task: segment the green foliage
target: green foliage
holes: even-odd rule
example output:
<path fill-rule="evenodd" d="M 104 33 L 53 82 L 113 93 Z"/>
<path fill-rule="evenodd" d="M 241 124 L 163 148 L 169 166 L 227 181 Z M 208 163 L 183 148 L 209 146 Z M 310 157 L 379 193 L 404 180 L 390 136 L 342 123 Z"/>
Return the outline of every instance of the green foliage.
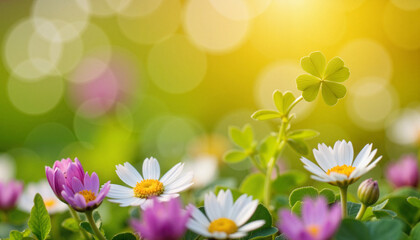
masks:
<path fill-rule="evenodd" d="M 273 189 L 275 193 L 281 194 L 285 194 L 289 193 L 292 189 L 303 184 L 307 181 L 307 175 L 304 173 L 300 171 L 296 170 L 291 170 L 281 174 L 273 181 L 272 186 Z"/>
<path fill-rule="evenodd" d="M 310 102 L 316 99 L 320 88 L 321 88 L 323 98 L 326 104 L 331 105 L 335 105 L 339 99 L 344 97 L 346 93 L 346 88 L 341 83 L 348 79 L 350 74 L 349 69 L 345 67 L 342 59 L 338 57 L 331 59 L 326 65 L 326 57 L 320 52 L 313 52 L 308 56 L 301 58 L 301 67 L 309 74 L 303 74 L 297 77 L 296 81 L 298 89 L 302 91 L 302 96 L 306 101 Z"/>
<path fill-rule="evenodd" d="M 255 212 L 252 217 L 247 221 L 250 222 L 258 220 L 264 220 L 265 224 L 260 228 L 250 232 L 247 237 L 241 239 L 243 240 L 258 239 L 262 239 L 269 236 L 273 235 L 278 232 L 277 228 L 272 227 L 272 217 L 270 213 L 267 208 L 266 208 L 261 204 L 259 204 Z"/>
<path fill-rule="evenodd" d="M 46 208 L 43 200 L 40 194 L 36 194 L 35 198 L 34 199 L 34 205 L 31 211 L 31 214 L 28 223 L 28 225 L 31 231 L 36 237 L 39 240 L 45 240 L 48 236 L 48 235 L 51 230 L 51 222 L 50 217 Z"/>
<path fill-rule="evenodd" d="M 419 208 L 420 208 L 420 198 L 416 197 L 409 197 L 407 198 L 407 202 L 408 202 L 413 206 Z"/>
<path fill-rule="evenodd" d="M 243 181 L 240 187 L 240 191 L 247 194 L 252 196 L 257 199 L 262 200 L 264 195 L 264 190 L 262 187 L 264 184 L 265 179 L 265 175 L 260 173 L 254 173 L 256 174 L 251 174 L 246 177 Z"/>
<path fill-rule="evenodd" d="M 417 223 L 412 229 L 410 233 L 410 237 L 415 240 L 420 239 L 420 223 Z"/>
<path fill-rule="evenodd" d="M 397 215 L 395 212 L 384 208 L 387 204 L 388 203 L 388 199 L 377 205 L 373 207 L 372 208 L 372 212 L 375 216 L 377 218 L 396 217 Z"/>
<path fill-rule="evenodd" d="M 348 214 L 347 216 L 351 218 L 355 218 L 361 207 L 361 204 L 357 203 L 349 202 L 347 202 L 347 214 Z"/>
<path fill-rule="evenodd" d="M 116 234 L 115 236 L 113 236 L 112 240 L 135 240 L 137 239 L 135 235 L 131 233 L 127 232 L 123 233 Z"/>
<path fill-rule="evenodd" d="M 243 161 L 253 153 L 255 147 L 253 130 L 249 124 L 243 127 L 242 130 L 236 127 L 229 127 L 229 134 L 230 138 L 234 144 L 241 149 L 236 149 L 228 151 L 225 155 L 224 158 L 225 161 L 231 163 L 235 163 Z"/>
<path fill-rule="evenodd" d="M 275 107 L 276 105 L 276 110 L 259 110 L 255 112 L 251 115 L 252 118 L 256 120 L 266 120 L 280 118 L 288 118 L 288 114 L 291 109 L 290 108 L 293 103 L 296 99 L 292 93 L 287 91 L 284 94 L 277 90 L 273 92 L 273 100 Z"/>
<path fill-rule="evenodd" d="M 388 195 L 383 197 L 383 199 L 388 199 L 388 202 L 384 208 L 390 210 L 394 212 L 402 219 L 406 222 L 411 225 L 415 225 L 420 219 L 420 209 L 412 205 L 413 202 L 415 202 L 414 198 L 409 197 L 413 197 L 417 198 L 420 197 L 420 193 L 416 190 L 411 188 L 402 188 L 395 191 Z M 407 199 L 410 198 L 411 203 Z"/>
<path fill-rule="evenodd" d="M 66 229 L 73 232 L 79 232 L 80 228 L 79 230 L 79 225 L 75 219 L 73 218 L 69 218 L 65 219 L 62 223 L 61 226 Z"/>
<path fill-rule="evenodd" d="M 383 219 L 376 221 L 371 221 L 364 223 L 360 221 L 352 219 L 344 219 L 341 224 L 335 236 L 335 239 L 340 240 L 365 240 L 376 239 L 399 240 L 403 235 L 403 224 L 399 220 L 389 219 Z"/>
<path fill-rule="evenodd" d="M 293 190 L 289 197 L 289 206 L 292 207 L 294 206 L 296 202 L 301 201 L 306 197 L 316 198 L 318 195 L 318 191 L 316 188 L 309 186 L 305 186 L 307 187 L 296 188 L 298 189 Z"/>
<path fill-rule="evenodd" d="M 274 155 L 277 148 L 277 136 L 273 135 L 269 135 L 262 141 L 258 149 L 259 158 L 262 165 L 265 166 L 267 165 L 269 161 Z"/>

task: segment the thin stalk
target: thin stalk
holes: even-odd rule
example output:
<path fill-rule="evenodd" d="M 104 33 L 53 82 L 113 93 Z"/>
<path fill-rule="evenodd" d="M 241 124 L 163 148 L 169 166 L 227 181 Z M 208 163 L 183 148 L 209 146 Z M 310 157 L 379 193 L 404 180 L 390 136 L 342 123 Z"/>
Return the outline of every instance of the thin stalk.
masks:
<path fill-rule="evenodd" d="M 362 203 L 361 208 L 360 208 L 358 213 L 355 219 L 357 220 L 361 220 L 367 208 L 367 207 L 366 205 Z"/>
<path fill-rule="evenodd" d="M 344 186 L 346 187 L 340 187 L 341 202 L 342 212 L 342 218 L 348 217 L 347 216 L 347 192 L 348 186 Z"/>
<path fill-rule="evenodd" d="M 94 220 L 93 215 L 93 211 L 86 211 L 85 213 L 89 223 L 90 224 L 92 229 L 99 240 L 106 240 L 106 239 L 102 234 L 98 228 Z"/>
<path fill-rule="evenodd" d="M 84 239 L 89 240 L 91 239 L 85 229 L 84 229 L 80 226 L 80 222 L 81 222 L 80 218 L 78 214 L 74 209 L 69 206 L 68 205 L 70 212 L 71 216 L 74 218 L 79 226 L 79 228 L 84 238 Z"/>

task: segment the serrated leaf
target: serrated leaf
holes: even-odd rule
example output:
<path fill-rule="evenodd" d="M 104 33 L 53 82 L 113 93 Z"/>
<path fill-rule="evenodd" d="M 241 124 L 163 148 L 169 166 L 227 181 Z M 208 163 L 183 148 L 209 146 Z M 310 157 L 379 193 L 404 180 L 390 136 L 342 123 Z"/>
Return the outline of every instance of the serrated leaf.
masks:
<path fill-rule="evenodd" d="M 324 100 L 327 104 L 331 106 L 336 104 L 338 100 L 339 99 L 344 97 L 346 93 L 346 88 L 341 84 L 333 82 L 323 82 L 322 87 L 322 95 Z"/>
<path fill-rule="evenodd" d="M 79 225 L 77 221 L 73 218 L 68 218 L 64 220 L 61 225 L 62 225 L 62 227 L 70 231 L 75 232 L 79 232 Z"/>
<path fill-rule="evenodd" d="M 290 132 L 289 131 L 288 138 L 297 139 L 310 139 L 318 136 L 319 134 L 320 133 L 314 130 L 308 129 L 298 129 L 300 130 L 295 130 Z"/>
<path fill-rule="evenodd" d="M 330 60 L 325 71 L 325 75 L 324 79 L 327 80 L 337 82 L 342 82 L 348 79 L 350 74 L 348 67 L 344 67 L 344 63 L 342 59 L 338 57 L 334 57 L 334 58 Z"/>
<path fill-rule="evenodd" d="M 329 204 L 334 203 L 336 199 L 335 194 L 333 191 L 327 188 L 322 189 L 319 193 L 319 195 L 320 195 L 324 196 Z"/>
<path fill-rule="evenodd" d="M 302 200 L 306 197 L 316 198 L 318 195 L 318 191 L 316 188 L 309 186 L 305 186 L 307 187 L 296 188 L 298 189 L 293 190 L 289 197 L 289 206 L 292 207 L 293 207 L 296 202 L 299 201 L 304 201 Z"/>
<path fill-rule="evenodd" d="M 237 150 L 231 150 L 225 154 L 224 159 L 227 162 L 232 163 L 236 163 L 245 160 L 248 156 L 247 154 L 241 151 Z"/>
<path fill-rule="evenodd" d="M 95 235 L 95 234 L 92 228 L 88 222 L 84 221 L 80 223 L 80 227 L 82 228 L 89 233 L 93 235 Z"/>
<path fill-rule="evenodd" d="M 264 189 L 260 186 L 263 186 L 265 181 L 265 175 L 261 173 L 255 173 L 257 174 L 252 174 L 247 176 L 242 182 L 240 187 L 240 191 L 249 195 L 253 196 L 254 199 L 257 199 L 262 200 L 264 195 Z"/>
<path fill-rule="evenodd" d="M 408 202 L 413 206 L 419 208 L 420 208 L 420 198 L 414 197 L 409 197 L 407 198 L 407 202 Z"/>
<path fill-rule="evenodd" d="M 229 133 L 230 137 L 235 144 L 240 147 L 244 149 L 248 149 L 252 147 L 253 137 L 253 135 L 252 130 L 250 126 L 245 126 L 242 132 L 238 127 L 230 127 L 229 129 Z"/>
<path fill-rule="evenodd" d="M 115 236 L 113 236 L 112 240 L 135 240 L 137 239 L 135 235 L 131 233 L 127 232 L 123 233 L 116 234 Z"/>
<path fill-rule="evenodd" d="M 301 59 L 301 65 L 304 70 L 309 73 L 320 78 L 324 76 L 325 67 L 326 63 L 326 59 L 323 53 L 319 52 L 312 52 L 310 55 Z"/>
<path fill-rule="evenodd" d="M 255 112 L 254 112 L 251 117 L 256 120 L 267 120 L 271 119 L 280 118 L 283 116 L 282 114 L 276 111 L 270 110 L 259 110 Z"/>
<path fill-rule="evenodd" d="M 303 140 L 299 139 L 298 139 L 291 138 L 287 139 L 287 142 L 294 150 L 300 154 L 305 155 L 307 155 L 309 151 L 307 146 L 305 142 Z"/>
<path fill-rule="evenodd" d="M 43 200 L 40 194 L 36 194 L 34 200 L 34 205 L 31 211 L 30 217 L 28 223 L 28 225 L 33 234 L 39 239 L 37 240 L 45 240 L 48 236 L 48 235 L 51 230 L 51 222 L 50 217 L 46 208 Z"/>

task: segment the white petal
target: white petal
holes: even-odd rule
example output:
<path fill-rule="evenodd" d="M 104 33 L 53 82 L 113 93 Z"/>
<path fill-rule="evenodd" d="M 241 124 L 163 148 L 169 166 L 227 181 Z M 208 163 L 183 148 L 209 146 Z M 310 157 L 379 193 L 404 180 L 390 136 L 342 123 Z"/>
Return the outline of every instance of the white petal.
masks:
<path fill-rule="evenodd" d="M 300 160 L 308 167 L 306 169 L 311 172 L 315 174 L 321 176 L 323 176 L 328 175 L 315 164 L 309 160 L 303 157 L 302 156 Z"/>
<path fill-rule="evenodd" d="M 314 149 L 313 152 L 315 159 L 320 167 L 326 172 L 331 168 L 329 162 L 325 157 L 325 154 L 321 151 L 323 150 L 318 150 Z M 320 145 L 319 148 L 321 147 Z"/>
<path fill-rule="evenodd" d="M 136 174 L 134 174 L 127 168 L 122 165 L 116 165 L 116 172 L 119 177 L 123 182 L 132 187 L 135 187 L 137 183 L 139 180 L 136 176 Z"/>
<path fill-rule="evenodd" d="M 143 180 L 142 176 L 141 175 L 129 162 L 125 162 L 124 165 L 136 179 L 137 182 L 139 182 Z"/>
<path fill-rule="evenodd" d="M 120 199 L 129 197 L 133 197 L 134 195 L 133 189 L 124 186 L 113 184 L 112 183 L 108 194 L 107 195 L 108 198 L 118 198 Z"/>
<path fill-rule="evenodd" d="M 192 218 L 193 218 L 199 223 L 207 228 L 210 224 L 210 223 L 208 219 L 199 209 L 192 205 L 190 205 L 190 208 L 193 209 L 191 214 Z"/>
<path fill-rule="evenodd" d="M 151 157 L 152 158 L 146 158 L 143 163 L 143 167 L 142 169 L 143 173 L 143 177 L 146 179 L 154 179 L 159 180 L 160 174 L 160 167 L 158 162 L 155 158 Z"/>
<path fill-rule="evenodd" d="M 252 196 L 248 197 L 247 194 L 243 194 L 237 199 L 233 205 L 233 206 L 230 210 L 227 216 L 227 218 L 231 219 L 235 219 L 237 216 L 240 210 L 247 204 L 252 201 Z"/>
<path fill-rule="evenodd" d="M 177 178 L 174 182 L 170 183 L 172 184 L 164 185 L 166 190 L 167 188 L 168 190 L 169 191 L 173 189 L 181 187 L 187 185 L 191 185 L 193 178 L 193 172 L 189 172 L 182 177 L 178 179 Z"/>
<path fill-rule="evenodd" d="M 249 219 L 254 213 L 258 205 L 258 200 L 254 200 L 246 205 L 244 207 L 238 214 L 234 221 L 238 225 L 236 226 L 240 226 L 242 225 L 249 220 Z"/>
<path fill-rule="evenodd" d="M 227 239 L 227 234 L 224 232 L 213 232 L 212 235 L 213 238 L 220 239 Z"/>
<path fill-rule="evenodd" d="M 246 224 L 238 229 L 238 231 L 247 232 L 249 232 L 259 228 L 265 224 L 265 221 L 263 220 L 258 220 L 251 222 L 247 224 Z"/>
<path fill-rule="evenodd" d="M 352 166 L 357 167 L 363 159 L 367 158 L 369 155 L 371 151 L 372 145 L 373 144 L 367 144 L 360 152 L 357 156 L 352 165 Z"/>
<path fill-rule="evenodd" d="M 241 238 L 246 236 L 247 234 L 246 232 L 242 232 L 239 231 L 237 232 L 229 235 L 230 240 L 231 239 L 236 239 Z"/>
<path fill-rule="evenodd" d="M 219 196 L 220 196 L 222 191 L 220 191 L 218 197 L 218 201 L 221 207 L 223 215 L 225 215 L 226 216 L 231 208 L 232 208 L 233 204 L 233 197 L 231 191 L 228 189 L 219 200 Z"/>
<path fill-rule="evenodd" d="M 168 185 L 174 181 L 181 173 L 183 169 L 184 165 L 183 163 L 178 163 L 173 167 L 166 173 L 164 175 L 160 180 L 164 185 Z"/>
<path fill-rule="evenodd" d="M 321 178 L 317 176 L 311 175 L 311 178 L 318 181 L 325 182 L 329 182 L 333 180 L 329 178 Z"/>
<path fill-rule="evenodd" d="M 334 181 L 342 181 L 348 179 L 347 175 L 338 173 L 336 172 L 331 172 L 330 174 L 330 178 Z"/>
<path fill-rule="evenodd" d="M 377 149 L 374 149 L 369 155 L 369 156 L 364 159 L 363 158 L 357 167 L 366 167 L 373 159 L 377 151 Z"/>
<path fill-rule="evenodd" d="M 345 151 L 344 156 L 345 154 L 344 164 L 347 164 L 345 165 L 350 166 L 352 164 L 354 151 L 353 148 L 353 146 L 350 140 L 346 145 L 345 143 L 345 148 L 344 153 Z"/>
<path fill-rule="evenodd" d="M 192 231 L 200 235 L 207 237 L 211 237 L 211 233 L 208 230 L 206 226 L 200 224 L 196 221 L 192 219 L 190 219 L 187 223 L 187 227 Z"/>
<path fill-rule="evenodd" d="M 213 192 L 209 192 L 209 193 L 205 195 L 205 198 L 204 203 L 206 215 L 209 217 L 210 221 L 213 221 L 222 217 L 222 214 L 221 209 L 217 201 L 216 197 Z"/>

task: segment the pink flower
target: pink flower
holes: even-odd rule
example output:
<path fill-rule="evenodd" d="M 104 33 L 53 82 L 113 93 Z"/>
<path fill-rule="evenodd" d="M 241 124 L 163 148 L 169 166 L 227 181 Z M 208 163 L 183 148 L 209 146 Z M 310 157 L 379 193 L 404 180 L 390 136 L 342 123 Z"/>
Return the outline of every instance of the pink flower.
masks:
<path fill-rule="evenodd" d="M 398 162 L 389 165 L 386 172 L 386 176 L 389 182 L 397 188 L 406 186 L 417 187 L 419 179 L 419 173 L 417 161 L 416 157 L 412 155 L 408 155 L 402 157 Z"/>
<path fill-rule="evenodd" d="M 76 178 L 83 182 L 84 176 L 84 171 L 82 165 L 76 157 L 74 162 L 69 158 L 66 159 L 63 159 L 54 163 L 53 168 L 46 166 L 45 168 L 47 179 L 51 187 L 55 194 L 61 201 L 66 202 L 60 193 L 64 190 L 65 185 L 71 188 L 71 182 L 73 178 Z"/>
<path fill-rule="evenodd" d="M 23 189 L 23 185 L 21 182 L 13 181 L 9 181 L 11 182 L 4 183 L 0 182 L 0 210 L 9 210 L 15 207 Z"/>
<path fill-rule="evenodd" d="M 321 197 L 314 200 L 307 197 L 303 202 L 302 211 L 302 220 L 288 210 L 280 210 L 279 215 L 280 222 L 278 225 L 279 229 L 285 234 L 288 239 L 293 240 L 326 240 L 331 238 L 340 224 L 341 220 L 341 211 L 340 207 L 337 203 L 329 210 L 325 198 Z"/>

